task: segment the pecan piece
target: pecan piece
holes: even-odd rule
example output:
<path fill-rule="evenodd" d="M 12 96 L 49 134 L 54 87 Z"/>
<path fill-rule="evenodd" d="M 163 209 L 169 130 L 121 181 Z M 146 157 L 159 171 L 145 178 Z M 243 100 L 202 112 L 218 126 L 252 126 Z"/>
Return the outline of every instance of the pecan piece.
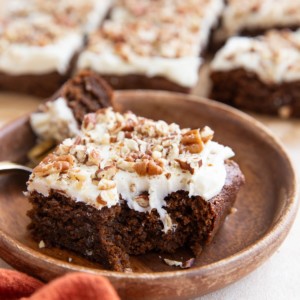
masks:
<path fill-rule="evenodd" d="M 82 127 L 87 130 L 90 130 L 94 128 L 97 122 L 96 115 L 95 113 L 90 113 L 86 115 L 85 116 L 83 120 Z"/>
<path fill-rule="evenodd" d="M 202 128 L 200 132 L 201 138 L 203 142 L 203 143 L 207 143 L 209 141 L 213 139 L 214 133 L 214 132 L 210 127 L 206 126 L 203 128 Z"/>
<path fill-rule="evenodd" d="M 108 190 L 112 189 L 116 187 L 116 183 L 114 181 L 105 179 L 102 179 L 98 184 L 98 189 L 101 190 Z"/>
<path fill-rule="evenodd" d="M 181 138 L 181 142 L 185 147 L 185 149 L 191 153 L 200 153 L 203 149 L 204 145 L 200 135 L 199 129 L 193 129 L 195 130 L 190 130 L 184 134 L 183 134 Z"/>
<path fill-rule="evenodd" d="M 87 166 L 98 165 L 100 161 L 100 154 L 96 151 L 93 149 L 88 155 L 88 160 L 87 158 L 86 164 Z"/>
<path fill-rule="evenodd" d="M 33 172 L 40 176 L 47 176 L 54 173 L 66 173 L 74 163 L 74 158 L 71 154 L 59 156 L 53 154 L 49 154 L 38 166 L 34 168 Z"/>
<path fill-rule="evenodd" d="M 103 206 L 107 205 L 107 203 L 99 194 L 96 200 L 97 202 L 98 203 Z"/>
<path fill-rule="evenodd" d="M 150 176 L 155 175 L 159 175 L 163 173 L 163 170 L 161 166 L 154 161 L 150 160 L 143 160 L 143 161 L 135 163 L 134 168 L 135 172 L 137 173 L 141 176 L 149 175 Z"/>
<path fill-rule="evenodd" d="M 144 193 L 134 198 L 134 202 L 135 200 L 139 205 L 140 206 L 144 208 L 150 207 L 149 206 L 149 197 L 148 193 Z"/>
<path fill-rule="evenodd" d="M 178 163 L 179 164 L 181 169 L 183 170 L 187 170 L 188 171 L 192 174 L 194 174 L 194 168 L 192 168 L 190 164 L 188 162 L 177 159 L 175 159 L 176 163 L 177 161 Z"/>

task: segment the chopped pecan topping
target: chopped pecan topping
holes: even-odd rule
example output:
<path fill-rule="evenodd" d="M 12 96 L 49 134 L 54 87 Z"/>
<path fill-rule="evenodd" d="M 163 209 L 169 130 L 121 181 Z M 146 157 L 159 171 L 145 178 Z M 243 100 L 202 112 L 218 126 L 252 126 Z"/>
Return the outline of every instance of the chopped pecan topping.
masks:
<path fill-rule="evenodd" d="M 135 163 L 134 168 L 135 172 L 139 174 L 140 176 L 144 176 L 148 175 L 151 176 L 155 175 L 159 175 L 163 173 L 163 171 L 162 167 L 158 165 L 155 161 L 145 159 L 143 161 Z"/>
<path fill-rule="evenodd" d="M 142 194 L 141 194 L 133 199 L 135 200 L 133 201 L 136 201 L 141 207 L 145 208 L 149 207 L 149 197 L 148 193 L 144 193 Z"/>
<path fill-rule="evenodd" d="M 98 203 L 103 206 L 107 205 L 107 202 L 99 195 L 98 195 L 96 200 L 97 202 Z"/>
<path fill-rule="evenodd" d="M 117 170 L 116 166 L 112 165 L 110 165 L 105 167 L 103 168 L 105 169 L 100 169 L 96 171 L 95 176 L 96 179 L 100 179 L 105 178 L 111 180 L 115 175 L 117 171 Z"/>
<path fill-rule="evenodd" d="M 188 171 L 192 174 L 194 174 L 194 168 L 192 168 L 190 164 L 188 162 L 180 160 L 181 159 L 175 159 L 176 163 L 177 161 L 178 163 L 179 164 L 181 169 L 183 170 L 187 170 Z"/>
<path fill-rule="evenodd" d="M 124 171 L 130 172 L 131 173 L 135 171 L 135 164 L 134 162 L 130 162 L 119 160 L 121 161 L 118 161 L 116 165 L 117 167 L 118 168 Z"/>
<path fill-rule="evenodd" d="M 57 156 L 53 154 L 49 154 L 38 166 L 34 168 L 33 172 L 38 175 L 43 176 L 47 176 L 54 173 L 66 173 L 71 167 L 74 163 L 74 159 L 72 155 L 68 154 L 68 155 Z"/>
<path fill-rule="evenodd" d="M 202 128 L 200 132 L 201 138 L 203 142 L 203 143 L 207 143 L 209 141 L 213 139 L 214 133 L 214 132 L 210 127 L 206 126 L 203 128 Z"/>
<path fill-rule="evenodd" d="M 70 171 L 69 176 L 71 180 L 76 180 L 80 182 L 84 182 L 86 180 L 86 176 L 81 174 L 77 172 L 71 172 Z"/>
<path fill-rule="evenodd" d="M 101 190 L 108 190 L 112 189 L 116 187 L 116 183 L 114 181 L 105 179 L 104 177 L 102 180 L 101 179 L 98 185 L 98 189 Z"/>
<path fill-rule="evenodd" d="M 99 165 L 100 161 L 100 156 L 99 152 L 98 152 L 93 149 L 88 155 L 88 160 L 87 158 L 86 164 L 87 166 L 98 165 Z"/>
<path fill-rule="evenodd" d="M 134 129 L 134 128 L 137 124 L 134 120 L 130 119 L 128 119 L 122 129 L 124 131 L 128 133 L 128 132 L 132 132 Z"/>
<path fill-rule="evenodd" d="M 90 130 L 94 128 L 97 122 L 96 114 L 92 113 L 90 113 L 86 115 L 85 116 L 83 120 L 82 127 L 86 130 Z"/>
<path fill-rule="evenodd" d="M 166 173 L 165 176 L 168 180 L 169 179 L 171 178 L 171 173 Z"/>
<path fill-rule="evenodd" d="M 195 130 L 190 130 L 182 135 L 181 140 L 182 146 L 183 144 L 185 146 L 185 150 L 190 152 L 191 153 L 199 153 L 202 151 L 204 147 L 203 142 L 200 135 L 199 129 L 193 129 Z"/>

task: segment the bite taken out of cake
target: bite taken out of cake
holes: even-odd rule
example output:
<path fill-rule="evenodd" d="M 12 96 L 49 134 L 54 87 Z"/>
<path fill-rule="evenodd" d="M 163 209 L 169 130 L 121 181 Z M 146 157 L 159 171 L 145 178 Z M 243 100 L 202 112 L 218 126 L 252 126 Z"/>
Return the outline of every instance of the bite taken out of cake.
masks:
<path fill-rule="evenodd" d="M 201 129 L 182 129 L 176 124 L 168 124 L 163 121 L 155 121 L 137 116 L 131 112 L 119 113 L 110 108 L 106 108 L 85 116 L 81 130 L 76 137 L 64 141 L 35 168 L 28 181 L 28 197 L 33 206 L 28 213 L 31 222 L 28 228 L 36 241 L 43 241 L 47 247 L 55 246 L 71 250 L 112 270 L 121 271 L 131 271 L 130 255 L 140 255 L 151 251 L 166 253 L 173 253 L 182 246 L 191 249 L 195 256 L 200 255 L 203 247 L 211 242 L 235 202 L 238 192 L 245 179 L 237 164 L 230 158 L 235 155 L 231 149 L 213 141 L 213 132 L 208 126 Z"/>

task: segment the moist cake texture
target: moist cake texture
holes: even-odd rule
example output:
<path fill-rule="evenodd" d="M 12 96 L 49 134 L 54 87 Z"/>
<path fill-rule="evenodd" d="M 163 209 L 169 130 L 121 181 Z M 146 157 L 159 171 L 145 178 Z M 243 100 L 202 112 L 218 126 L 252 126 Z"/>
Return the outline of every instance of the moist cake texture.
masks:
<path fill-rule="evenodd" d="M 38 112 L 32 114 L 30 118 L 31 127 L 40 140 L 50 140 L 60 144 L 64 139 L 76 136 L 79 132 L 85 114 L 98 111 L 98 109 L 113 106 L 113 92 L 110 86 L 98 75 L 91 71 L 85 70 L 80 72 L 75 76 L 67 81 L 50 99 L 40 106 Z"/>
<path fill-rule="evenodd" d="M 299 104 L 300 82 L 300 29 L 294 32 L 288 31 L 268 31 L 266 35 L 255 38 L 241 37 L 231 37 L 226 44 L 216 55 L 211 64 L 211 76 L 213 84 L 211 98 L 239 107 L 266 113 L 278 114 L 284 117 L 295 116 L 300 116 Z"/>
<path fill-rule="evenodd" d="M 180 247 L 186 246 L 192 249 L 195 255 L 199 255 L 203 246 L 210 242 L 235 201 L 237 193 L 244 180 L 238 165 L 229 159 L 234 155 L 231 149 L 212 141 L 213 131 L 206 126 L 202 130 L 181 129 L 175 124 L 168 124 L 163 121 L 154 121 L 137 116 L 130 112 L 121 114 L 107 108 L 85 116 L 80 133 L 75 138 L 66 140 L 51 154 L 46 157 L 34 170 L 28 182 L 28 194 L 33 207 L 29 214 L 31 221 L 29 228 L 35 239 L 42 240 L 49 246 L 53 245 L 73 250 L 114 270 L 124 271 L 131 267 L 128 255 L 137 255 L 152 251 L 156 251 L 172 253 Z"/>
<path fill-rule="evenodd" d="M 112 9 L 109 20 L 105 21 L 101 29 L 90 36 L 87 47 L 80 56 L 78 62 L 78 69 L 89 68 L 104 76 L 114 88 L 145 88 L 170 89 L 187 91 L 197 83 L 199 70 L 202 60 L 199 56 L 208 42 L 211 29 L 216 25 L 223 6 L 223 0 L 169 1 L 165 0 L 153 1 L 138 1 L 118 0 Z"/>

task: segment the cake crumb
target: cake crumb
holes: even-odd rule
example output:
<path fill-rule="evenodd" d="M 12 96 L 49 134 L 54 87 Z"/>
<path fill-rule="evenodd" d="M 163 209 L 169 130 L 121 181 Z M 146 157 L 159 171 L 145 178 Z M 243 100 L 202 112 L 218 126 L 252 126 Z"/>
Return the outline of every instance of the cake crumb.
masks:
<path fill-rule="evenodd" d="M 72 262 L 73 260 L 70 256 L 68 259 L 68 262 Z"/>
<path fill-rule="evenodd" d="M 278 114 L 280 118 L 286 119 L 290 117 L 292 113 L 291 107 L 289 105 L 285 105 L 285 106 L 280 107 L 278 111 Z"/>
<path fill-rule="evenodd" d="M 39 243 L 39 245 L 38 245 L 40 249 L 45 248 L 46 245 L 45 244 L 43 240 L 42 239 Z"/>
<path fill-rule="evenodd" d="M 233 207 L 230 209 L 230 213 L 228 214 L 235 214 L 237 212 L 237 208 Z"/>
<path fill-rule="evenodd" d="M 166 264 L 170 266 L 179 267 L 183 269 L 190 268 L 194 264 L 195 260 L 195 258 L 191 258 L 188 260 L 184 262 L 173 260 L 167 259 L 165 258 L 163 259 Z"/>
<path fill-rule="evenodd" d="M 126 273 L 133 273 L 133 270 L 130 268 L 125 268 L 124 271 Z"/>

